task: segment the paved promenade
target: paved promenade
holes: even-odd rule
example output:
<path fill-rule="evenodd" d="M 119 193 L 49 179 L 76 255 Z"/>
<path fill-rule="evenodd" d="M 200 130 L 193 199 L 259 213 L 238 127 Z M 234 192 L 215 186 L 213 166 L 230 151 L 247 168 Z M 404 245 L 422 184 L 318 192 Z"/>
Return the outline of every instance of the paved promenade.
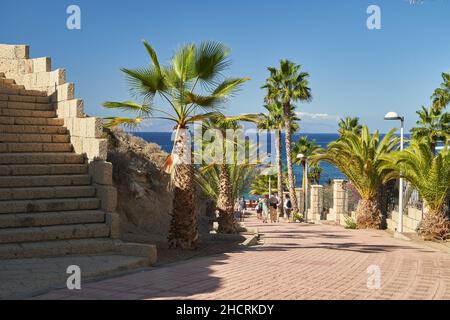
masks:
<path fill-rule="evenodd" d="M 96 282 L 83 284 L 80 291 L 56 290 L 38 297 L 40 299 L 301 299 L 450 299 L 450 255 L 425 247 L 405 241 L 394 239 L 382 233 L 371 231 L 347 230 L 338 226 L 294 224 L 283 223 L 275 224 L 262 224 L 253 218 L 246 220 L 246 225 L 259 227 L 261 235 L 261 245 L 233 252 L 171 264 L 150 270 Z M 378 266 L 381 273 L 380 289 L 368 289 L 367 282 L 370 275 L 366 269 L 371 266 Z"/>

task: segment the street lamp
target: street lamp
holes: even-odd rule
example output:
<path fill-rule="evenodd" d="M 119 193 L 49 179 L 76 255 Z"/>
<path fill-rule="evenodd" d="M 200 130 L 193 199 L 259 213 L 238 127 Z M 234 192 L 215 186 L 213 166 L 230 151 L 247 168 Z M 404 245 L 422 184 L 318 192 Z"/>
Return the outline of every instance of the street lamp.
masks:
<path fill-rule="evenodd" d="M 304 216 L 305 222 L 307 222 L 308 204 L 307 198 L 308 194 L 308 175 L 307 177 L 308 169 L 308 158 L 303 154 L 301 153 L 297 155 L 297 159 L 301 161 L 304 160 L 305 162 L 305 168 L 303 174 L 303 178 L 305 182 L 304 189 Z"/>
<path fill-rule="evenodd" d="M 399 217 L 397 229 L 397 232 L 402 233 L 403 231 L 403 179 L 401 174 L 400 172 L 399 187 Z M 404 140 L 404 118 L 403 116 L 399 116 L 396 112 L 389 112 L 385 115 L 384 120 L 400 120 L 401 124 L 401 135 L 400 150 L 403 150 Z"/>
<path fill-rule="evenodd" d="M 268 176 L 269 180 L 269 199 L 272 195 L 271 180 L 271 176 L 275 174 L 276 174 L 276 168 L 272 165 L 269 163 L 268 163 L 261 165 L 262 169 L 260 172 L 261 176 L 262 175 Z M 271 155 L 269 153 L 268 155 L 269 159 Z"/>

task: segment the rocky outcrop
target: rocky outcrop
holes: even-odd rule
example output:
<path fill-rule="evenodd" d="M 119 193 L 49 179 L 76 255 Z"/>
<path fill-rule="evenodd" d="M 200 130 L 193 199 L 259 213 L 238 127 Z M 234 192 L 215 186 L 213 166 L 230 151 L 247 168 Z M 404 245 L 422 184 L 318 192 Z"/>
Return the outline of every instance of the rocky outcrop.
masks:
<path fill-rule="evenodd" d="M 113 163 L 113 180 L 118 192 L 117 211 L 120 217 L 121 232 L 123 240 L 143 242 L 154 242 L 162 245 L 166 243 L 171 218 L 173 194 L 169 187 L 170 177 L 161 170 L 168 155 L 159 145 L 147 142 L 143 139 L 118 129 L 105 129 L 108 140 L 108 152 L 107 161 Z M 201 234 L 209 233 L 211 226 L 207 217 L 208 208 L 207 201 L 198 194 L 197 208 L 199 225 L 199 230 Z"/>

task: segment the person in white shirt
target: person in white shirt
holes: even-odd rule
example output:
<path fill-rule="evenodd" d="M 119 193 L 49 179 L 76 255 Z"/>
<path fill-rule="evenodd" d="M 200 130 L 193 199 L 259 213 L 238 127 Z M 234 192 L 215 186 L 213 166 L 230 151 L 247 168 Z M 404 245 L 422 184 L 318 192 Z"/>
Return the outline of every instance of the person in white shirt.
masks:
<path fill-rule="evenodd" d="M 289 195 L 286 195 L 285 198 L 284 204 L 284 208 L 285 214 L 288 220 L 288 222 L 291 222 L 292 218 L 291 216 L 292 208 L 292 203 Z"/>

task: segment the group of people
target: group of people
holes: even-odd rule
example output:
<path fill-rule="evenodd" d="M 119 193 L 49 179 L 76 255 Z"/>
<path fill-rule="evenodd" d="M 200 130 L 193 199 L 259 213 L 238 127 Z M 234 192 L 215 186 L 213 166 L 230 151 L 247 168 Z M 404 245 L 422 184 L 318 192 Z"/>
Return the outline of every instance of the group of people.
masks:
<path fill-rule="evenodd" d="M 281 201 L 277 195 L 266 195 L 263 197 L 259 198 L 257 202 L 255 207 L 258 219 L 262 220 L 263 223 L 268 223 L 270 218 L 270 222 L 273 223 L 279 222 L 279 218 L 277 211 L 278 206 L 283 205 L 284 213 L 287 218 L 288 223 L 292 221 L 292 203 L 290 199 L 289 195 L 285 195 L 284 203 L 281 204 Z M 236 220 L 243 222 L 245 217 L 245 213 L 247 206 L 245 199 L 242 197 L 237 200 L 235 204 Z M 253 207 L 253 203 L 254 202 L 250 201 L 250 206 Z"/>
<path fill-rule="evenodd" d="M 261 219 L 263 223 L 268 223 L 269 217 L 271 223 L 279 222 L 279 217 L 277 213 L 277 209 L 280 204 L 281 206 L 281 201 L 277 195 L 266 195 L 259 199 L 256 208 L 257 215 L 258 219 Z M 291 221 L 292 203 L 290 199 L 289 195 L 285 195 L 285 199 L 283 204 L 284 211 L 289 223 Z"/>

